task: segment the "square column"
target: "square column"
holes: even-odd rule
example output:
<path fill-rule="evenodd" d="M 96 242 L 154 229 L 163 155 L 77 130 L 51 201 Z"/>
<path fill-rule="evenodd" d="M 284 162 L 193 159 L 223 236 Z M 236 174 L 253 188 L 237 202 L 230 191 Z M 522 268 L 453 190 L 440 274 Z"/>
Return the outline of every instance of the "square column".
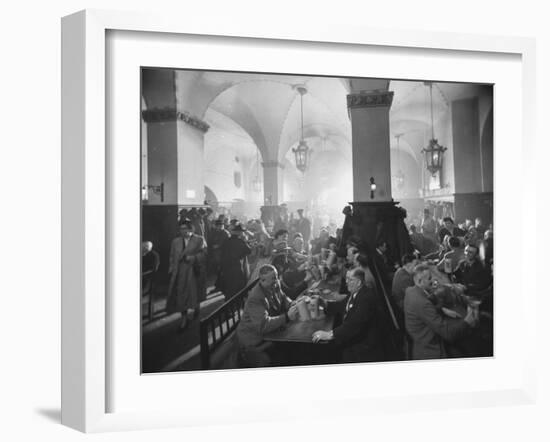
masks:
<path fill-rule="evenodd" d="M 264 204 L 267 206 L 276 206 L 280 204 L 284 201 L 283 188 L 283 173 L 284 165 L 277 161 L 267 161 L 262 163 L 264 176 Z"/>
<path fill-rule="evenodd" d="M 393 92 L 387 91 L 371 91 L 352 94 L 347 96 L 348 109 L 351 121 L 352 129 L 353 186 L 353 197 L 355 202 L 388 202 L 392 201 L 391 186 L 389 117 L 389 110 L 393 97 Z M 372 199 L 370 177 L 374 178 L 376 189 Z"/>
<path fill-rule="evenodd" d="M 209 126 L 200 120 L 194 118 L 183 112 L 178 112 L 177 131 L 177 167 L 178 173 L 177 186 L 178 204 L 195 206 L 203 204 L 205 199 L 204 188 L 204 135 Z"/>

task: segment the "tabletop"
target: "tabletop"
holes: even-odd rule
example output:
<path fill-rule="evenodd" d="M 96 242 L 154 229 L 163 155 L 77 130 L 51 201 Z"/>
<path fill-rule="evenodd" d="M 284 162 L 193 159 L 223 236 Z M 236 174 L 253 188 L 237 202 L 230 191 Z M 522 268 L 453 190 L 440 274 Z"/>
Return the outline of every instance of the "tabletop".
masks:
<path fill-rule="evenodd" d="M 263 337 L 265 341 L 278 342 L 294 342 L 311 343 L 313 332 L 320 330 L 329 331 L 333 329 L 334 317 L 331 315 L 327 315 L 323 314 L 319 319 L 304 321 L 294 321 L 287 324 L 285 328 L 267 334 Z"/>

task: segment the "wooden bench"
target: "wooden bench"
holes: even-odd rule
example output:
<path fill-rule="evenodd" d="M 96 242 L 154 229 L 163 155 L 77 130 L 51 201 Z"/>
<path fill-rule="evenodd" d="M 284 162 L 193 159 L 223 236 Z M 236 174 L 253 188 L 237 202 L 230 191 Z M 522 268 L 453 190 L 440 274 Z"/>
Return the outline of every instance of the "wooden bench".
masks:
<path fill-rule="evenodd" d="M 244 288 L 218 308 L 208 316 L 200 321 L 200 347 L 201 369 L 219 369 L 238 368 L 239 365 L 238 360 L 239 351 L 236 333 L 236 328 L 240 321 L 249 292 L 257 283 L 259 279 L 255 279 Z"/>

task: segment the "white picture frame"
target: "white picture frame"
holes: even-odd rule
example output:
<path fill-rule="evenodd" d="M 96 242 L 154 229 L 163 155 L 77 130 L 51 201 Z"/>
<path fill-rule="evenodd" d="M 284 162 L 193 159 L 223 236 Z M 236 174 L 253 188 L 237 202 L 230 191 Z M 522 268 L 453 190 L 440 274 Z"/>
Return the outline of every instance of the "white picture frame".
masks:
<path fill-rule="evenodd" d="M 468 52 L 480 57 L 488 53 L 519 57 L 521 65 L 521 149 L 523 173 L 528 169 L 530 159 L 534 158 L 535 46 L 533 39 L 456 34 L 382 30 L 336 26 L 319 28 L 252 22 L 248 23 L 214 22 L 198 17 L 181 22 L 181 18 L 148 14 L 89 10 L 62 18 L 62 350 L 62 423 L 83 432 L 93 432 L 210 424 L 210 418 L 199 405 L 192 414 L 185 408 L 148 409 L 109 411 L 109 393 L 114 387 L 109 376 L 109 368 L 113 358 L 109 335 L 112 314 L 108 297 L 111 287 L 109 267 L 113 258 L 109 252 L 111 209 L 109 161 L 106 121 L 109 116 L 106 95 L 109 91 L 106 78 L 107 50 L 107 32 L 150 32 L 172 35 L 212 36 L 243 39 L 267 39 L 276 45 L 277 41 L 337 44 L 342 48 L 353 45 L 408 50 L 423 49 L 442 52 Z M 411 409 L 428 409 L 534 403 L 536 396 L 535 363 L 535 323 L 520 315 L 521 336 L 526 341 L 520 357 L 521 372 L 499 388 L 405 395 L 394 394 L 369 396 L 360 391 L 355 395 L 339 395 L 335 413 L 342 414 L 362 414 L 382 410 L 390 412 Z M 292 418 L 299 415 L 292 410 L 281 409 L 276 402 L 272 408 L 248 401 L 245 393 L 241 403 L 235 404 L 239 422 Z M 536 193 L 526 187 L 516 186 L 511 190 L 522 199 L 522 220 L 535 219 Z M 536 303 L 534 280 L 522 277 L 518 282 L 522 295 L 518 303 L 525 312 L 527 305 Z M 314 415 L 322 407 L 333 403 L 312 397 L 308 401 L 309 409 L 299 411 L 302 416 Z M 217 385 L 225 379 L 238 379 L 230 373 L 206 374 L 194 373 L 193 382 L 200 376 Z M 275 373 L 271 370 L 249 373 L 250 382 L 261 382 Z M 534 256 L 534 245 L 524 242 L 521 251 L 521 262 L 526 263 L 529 255 Z M 362 366 L 336 368 L 346 372 L 346 377 L 358 377 Z M 287 380 L 292 372 L 275 370 L 276 377 Z M 390 366 L 368 369 L 383 376 L 381 370 L 395 370 Z M 411 371 L 423 370 L 425 366 L 417 364 L 407 367 Z M 447 365 L 448 369 L 460 370 L 460 361 L 455 366 Z M 236 421 L 226 417 L 225 422 Z"/>

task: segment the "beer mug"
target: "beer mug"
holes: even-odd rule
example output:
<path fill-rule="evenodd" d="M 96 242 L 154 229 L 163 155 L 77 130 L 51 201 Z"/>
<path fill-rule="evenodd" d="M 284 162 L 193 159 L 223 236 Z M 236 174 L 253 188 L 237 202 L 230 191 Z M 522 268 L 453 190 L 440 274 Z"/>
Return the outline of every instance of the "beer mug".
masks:
<path fill-rule="evenodd" d="M 299 320 L 303 322 L 311 319 L 308 303 L 309 298 L 305 297 L 302 298 L 301 298 L 297 301 L 296 305 L 298 309 L 299 316 Z"/>
<path fill-rule="evenodd" d="M 309 311 L 311 319 L 317 319 L 319 315 L 319 301 L 318 296 L 314 296 L 310 298 L 310 301 L 308 305 L 309 307 Z"/>

